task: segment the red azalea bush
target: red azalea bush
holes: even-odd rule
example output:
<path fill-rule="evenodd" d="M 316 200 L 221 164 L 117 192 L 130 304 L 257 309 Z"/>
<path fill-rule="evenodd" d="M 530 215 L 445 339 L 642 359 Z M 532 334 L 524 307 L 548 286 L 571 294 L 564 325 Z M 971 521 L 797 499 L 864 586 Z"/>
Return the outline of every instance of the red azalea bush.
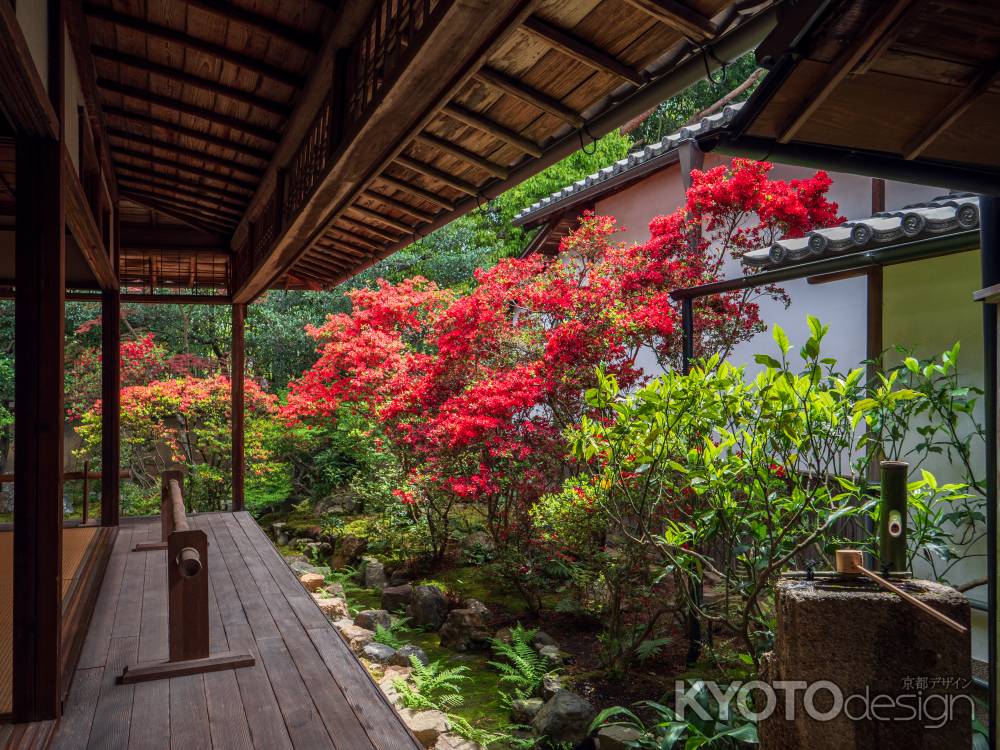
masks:
<path fill-rule="evenodd" d="M 670 290 L 717 280 L 725 260 L 778 238 L 838 222 L 837 206 L 824 198 L 830 182 L 826 174 L 788 183 L 766 179 L 771 165 L 737 159 L 729 166 L 695 173 L 686 206 L 650 222 L 650 239 L 637 245 L 617 241 L 620 229 L 612 217 L 584 213 L 578 229 L 565 238 L 555 259 L 538 256 L 504 260 L 489 270 L 477 271 L 475 290 L 461 298 L 420 277 L 350 293 L 353 312 L 332 316 L 309 332 L 318 340 L 319 359 L 292 387 L 283 413 L 291 422 L 322 423 L 348 408 L 371 418 L 403 468 L 407 483 L 395 493 L 413 515 L 428 523 L 436 561 L 446 553 L 453 507 L 459 503 L 475 503 L 505 564 L 498 567 L 534 606 L 538 606 L 538 579 L 545 562 L 531 524 L 530 508 L 540 495 L 560 485 L 566 471 L 562 430 L 577 423 L 589 412 L 583 397 L 600 367 L 628 389 L 647 377 L 636 364 L 640 351 L 650 351 L 664 368 L 677 365 L 681 346 L 679 310 L 669 297 Z M 742 292 L 704 300 L 697 308 L 696 353 L 726 351 L 762 328 L 754 298 Z"/>

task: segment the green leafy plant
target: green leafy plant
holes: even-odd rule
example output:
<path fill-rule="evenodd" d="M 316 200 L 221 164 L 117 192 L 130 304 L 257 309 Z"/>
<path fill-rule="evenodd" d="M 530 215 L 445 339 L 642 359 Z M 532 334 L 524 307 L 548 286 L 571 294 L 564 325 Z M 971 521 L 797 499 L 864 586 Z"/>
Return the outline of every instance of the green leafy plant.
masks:
<path fill-rule="evenodd" d="M 548 660 L 539 654 L 532 645 L 532 641 L 537 631 L 523 628 L 519 622 L 510 632 L 511 639 L 509 643 L 499 639 L 491 639 L 490 643 L 497 660 L 487 662 L 501 673 L 500 682 L 512 691 L 507 698 L 523 699 L 533 697 L 540 691 L 544 676 L 550 672 Z"/>
<path fill-rule="evenodd" d="M 448 713 L 462 705 L 461 685 L 470 679 L 467 666 L 448 667 L 439 660 L 432 661 L 425 665 L 412 655 L 410 658 L 412 670 L 408 680 L 396 679 L 392 683 L 398 693 L 404 707 L 416 710 L 438 710 Z"/>
<path fill-rule="evenodd" d="M 655 723 L 647 724 L 629 709 L 619 706 L 611 707 L 599 713 L 590 726 L 590 734 L 605 725 L 614 724 L 629 726 L 640 732 L 640 737 L 633 746 L 642 750 L 695 750 L 702 748 L 709 750 L 740 750 L 755 746 L 758 742 L 756 725 L 731 707 L 721 708 L 711 696 L 703 681 L 692 681 L 689 695 L 701 708 L 707 718 L 702 717 L 694 710 L 687 711 L 683 717 L 672 708 L 653 701 L 644 701 L 637 704 L 657 716 Z"/>
<path fill-rule="evenodd" d="M 391 647 L 395 649 L 399 649 L 406 645 L 406 640 L 401 636 L 413 630 L 407 626 L 408 618 L 403 618 L 393 619 L 388 629 L 376 623 L 374 641 Z"/>

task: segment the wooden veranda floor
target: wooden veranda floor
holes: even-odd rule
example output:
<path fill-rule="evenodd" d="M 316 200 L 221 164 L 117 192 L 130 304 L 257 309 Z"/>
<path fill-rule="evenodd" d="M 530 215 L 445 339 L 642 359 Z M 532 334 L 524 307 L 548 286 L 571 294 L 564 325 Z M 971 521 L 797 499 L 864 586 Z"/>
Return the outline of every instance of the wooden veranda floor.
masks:
<path fill-rule="evenodd" d="M 195 750 L 206 748 L 336 748 L 340 750 L 415 750 L 419 745 L 255 522 L 247 513 L 191 515 L 192 525 L 208 532 L 212 651 L 250 651 L 258 660 L 254 667 L 122 686 L 115 683 L 125 665 L 164 659 L 167 655 L 167 630 L 165 551 L 132 552 L 135 542 L 157 539 L 159 520 L 125 521 L 120 527 L 53 748 L 177 748 Z"/>

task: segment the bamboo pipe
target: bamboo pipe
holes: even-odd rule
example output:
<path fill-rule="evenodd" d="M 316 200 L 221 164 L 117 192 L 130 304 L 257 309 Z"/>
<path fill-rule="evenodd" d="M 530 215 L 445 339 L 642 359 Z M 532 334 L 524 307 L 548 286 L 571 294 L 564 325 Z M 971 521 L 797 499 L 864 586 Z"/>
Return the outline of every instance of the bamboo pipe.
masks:
<path fill-rule="evenodd" d="M 185 531 L 189 530 L 180 483 L 175 479 L 169 479 L 169 487 L 171 495 L 171 504 L 173 527 L 174 531 Z"/>
<path fill-rule="evenodd" d="M 862 564 L 863 558 L 861 550 L 836 550 L 836 565 L 838 573 L 847 574 L 859 574 L 865 576 L 879 585 L 963 635 L 969 631 L 966 627 L 955 621 L 878 575 L 864 568 Z"/>

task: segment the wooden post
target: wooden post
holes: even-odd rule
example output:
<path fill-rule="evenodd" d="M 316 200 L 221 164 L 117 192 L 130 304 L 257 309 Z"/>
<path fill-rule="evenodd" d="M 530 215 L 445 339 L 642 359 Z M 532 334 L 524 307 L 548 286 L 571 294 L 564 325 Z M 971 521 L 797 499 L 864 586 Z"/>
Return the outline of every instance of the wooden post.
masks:
<path fill-rule="evenodd" d="M 83 461 L 82 493 L 81 525 L 87 525 L 89 514 L 89 461 Z"/>
<path fill-rule="evenodd" d="M 102 468 L 101 491 L 101 524 L 106 527 L 119 525 L 120 468 L 120 292 L 116 289 L 103 291 L 101 296 L 102 304 Z"/>
<path fill-rule="evenodd" d="M 244 427 L 245 348 L 244 344 L 245 322 L 245 305 L 235 303 L 232 307 L 231 387 L 232 469 L 232 508 L 234 512 L 243 510 L 244 504 L 245 456 Z"/>
<path fill-rule="evenodd" d="M 48 0 L 48 93 L 60 121 L 57 138 L 16 137 L 15 328 L 15 492 L 13 562 L 13 615 L 12 711 L 15 722 L 28 722 L 61 717 L 61 656 L 62 600 L 64 300 L 65 288 L 65 198 L 63 168 L 64 30 L 61 0 Z"/>

